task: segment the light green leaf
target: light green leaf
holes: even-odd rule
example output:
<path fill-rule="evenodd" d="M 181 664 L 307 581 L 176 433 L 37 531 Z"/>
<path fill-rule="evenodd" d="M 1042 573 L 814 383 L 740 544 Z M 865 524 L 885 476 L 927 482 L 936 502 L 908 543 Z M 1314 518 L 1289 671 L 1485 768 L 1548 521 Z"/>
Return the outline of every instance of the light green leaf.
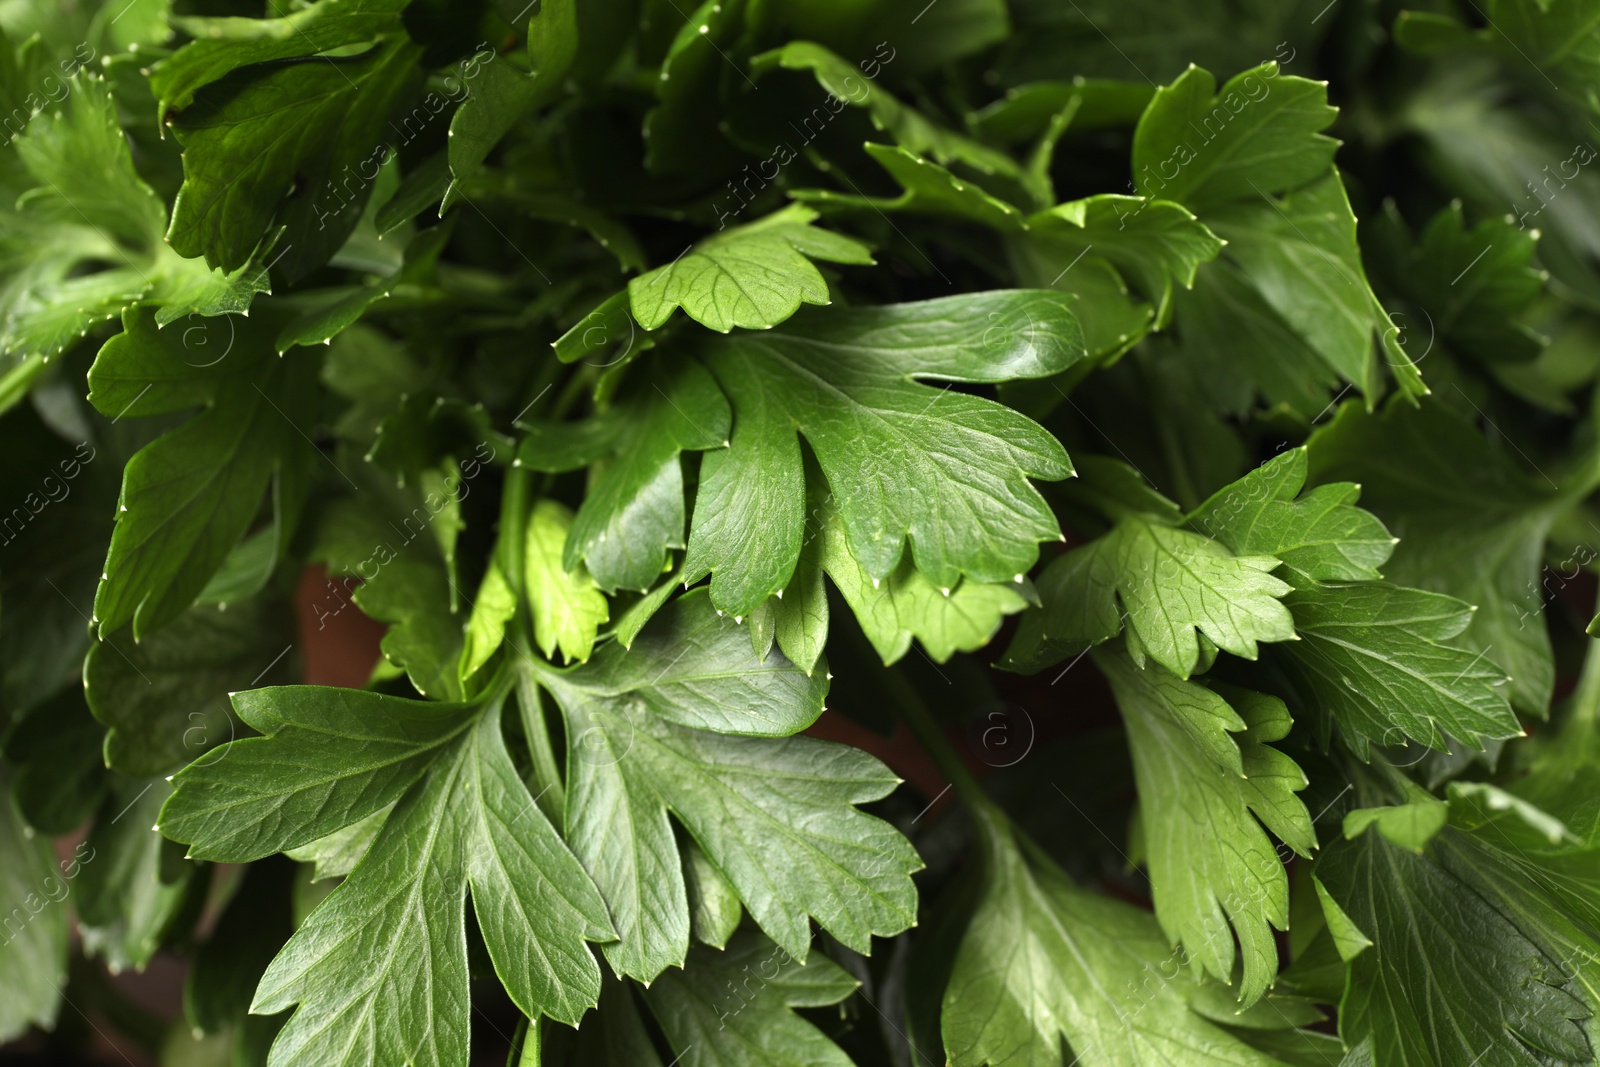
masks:
<path fill-rule="evenodd" d="M 1380 580 L 1379 570 L 1389 559 L 1397 542 L 1374 515 L 1355 506 L 1361 495 L 1361 487 L 1349 482 L 1329 483 L 1303 493 L 1308 467 L 1307 448 L 1301 447 L 1285 451 L 1214 494 L 1188 517 L 1185 523 L 1241 553 L 1274 556 L 1296 572 L 1318 581 Z"/>
<path fill-rule="evenodd" d="M 305 360 L 287 364 L 274 354 L 268 340 L 270 326 L 258 320 L 221 319 L 204 327 L 205 345 L 181 329 L 158 330 L 152 312 L 140 308 L 124 314 L 124 331 L 105 344 L 90 371 L 90 399 L 108 418 L 143 417 L 176 413 L 204 404 L 200 414 L 139 451 L 125 469 L 117 520 L 95 602 L 95 625 L 106 636 L 132 621 L 135 640 L 181 614 L 205 588 L 256 517 L 271 478 L 305 459 L 310 446 L 288 413 L 304 417 L 307 409 L 298 401 L 315 367 Z M 213 356 L 209 338 L 225 328 L 225 349 Z"/>
<path fill-rule="evenodd" d="M 299 862 L 313 864 L 312 883 L 347 876 L 360 861 L 387 820 L 394 805 L 389 805 L 349 825 L 326 836 L 285 851 L 285 855 Z"/>
<path fill-rule="evenodd" d="M 496 562 L 491 559 L 464 628 L 460 673 L 463 685 L 489 661 L 504 641 L 506 628 L 517 610 L 517 592 L 513 590 Z"/>
<path fill-rule="evenodd" d="M 1444 827 L 1449 816 L 1449 805 L 1439 801 L 1430 799 L 1406 804 L 1353 809 L 1346 814 L 1343 825 L 1344 837 L 1353 839 L 1375 826 L 1379 834 L 1397 846 L 1421 853 L 1429 841 Z"/>
<path fill-rule="evenodd" d="M 179 257 L 161 241 L 166 212 L 163 203 L 139 177 L 107 83 L 80 71 L 62 85 L 66 93 L 59 108 L 36 116 L 14 143 L 22 170 L 14 177 L 23 187 L 15 205 L 0 206 L 0 348 L 15 389 L 25 389 L 49 361 L 96 324 L 147 298 L 159 302 L 158 325 L 189 315 L 214 315 L 247 309 L 254 294 L 266 288 L 264 272 L 244 264 L 230 276 Z"/>
<path fill-rule="evenodd" d="M 818 213 L 796 203 L 755 222 L 713 234 L 697 243 L 673 262 L 630 279 L 627 289 L 633 316 L 647 331 L 661 327 L 680 306 L 690 318 L 724 334 L 737 327 L 765 329 L 787 320 L 803 303 L 829 304 L 828 285 L 811 260 L 870 265 L 874 262 L 865 244 L 811 225 Z"/>
<path fill-rule="evenodd" d="M 600 626 L 609 620 L 609 604 L 581 563 L 570 573 L 563 569 L 561 555 L 574 519 L 566 507 L 549 499 L 537 502 L 528 521 L 525 546 L 527 595 L 532 608 L 535 639 L 546 658 L 559 646 L 566 661 L 588 661 Z"/>
<path fill-rule="evenodd" d="M 1129 512 L 1105 535 L 1055 560 L 1039 579 L 1044 611 L 1028 616 L 1005 660 L 1016 669 L 1036 669 L 1116 636 L 1125 620 L 1138 642 L 1129 651 L 1142 666 L 1144 654 L 1184 679 L 1194 672 L 1201 661 L 1200 635 L 1218 648 L 1250 660 L 1258 657 L 1258 643 L 1291 641 L 1296 627 L 1282 599 L 1293 590 L 1271 574 L 1280 560 L 1264 554 L 1236 555 L 1220 542 L 1167 524 L 1149 513 Z"/>
<path fill-rule="evenodd" d="M 1262 996 L 1278 972 L 1278 952 L 1272 929 L 1285 930 L 1289 922 L 1289 885 L 1283 862 L 1265 831 L 1269 829 L 1298 854 L 1308 856 L 1317 844 L 1309 813 L 1296 795 L 1309 781 L 1292 759 L 1265 744 L 1286 737 L 1292 722 L 1281 700 L 1242 690 L 1219 692 L 1178 678 L 1153 663 L 1140 670 L 1124 652 L 1112 649 L 1095 653 L 1095 660 L 1110 680 L 1127 729 L 1139 794 L 1139 810 L 1157 917 L 1172 941 L 1183 943 L 1189 957 L 1222 982 L 1233 981 L 1236 935 L 1243 966 L 1238 999 L 1248 1006 Z"/>

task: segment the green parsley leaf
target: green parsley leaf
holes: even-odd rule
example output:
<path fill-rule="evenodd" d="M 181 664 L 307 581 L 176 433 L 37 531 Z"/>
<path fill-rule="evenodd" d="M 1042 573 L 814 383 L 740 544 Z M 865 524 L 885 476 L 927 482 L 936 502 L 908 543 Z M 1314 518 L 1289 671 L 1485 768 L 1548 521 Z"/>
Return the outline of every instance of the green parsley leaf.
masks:
<path fill-rule="evenodd" d="M 1186 208 L 1170 201 L 1140 197 L 1106 194 L 1062 204 L 1029 219 L 1030 230 L 1065 267 L 1097 247 L 1097 255 L 1121 270 L 1154 306 L 1157 323 L 1167 322 L 1175 285 L 1191 286 L 1200 265 L 1216 257 L 1224 243 Z"/>
<path fill-rule="evenodd" d="M 1005 582 L 1032 568 L 1039 541 L 1058 537 L 1058 526 L 1027 477 L 1064 478 L 1073 472 L 1062 446 L 1031 421 L 983 398 L 922 385 L 917 379 L 990 382 L 1046 376 L 1073 364 L 1084 351 L 1076 322 L 1055 293 L 1017 291 L 970 295 L 892 307 L 852 309 L 799 319 L 781 331 L 709 343 L 701 351 L 735 409 L 732 447 L 705 457 L 691 530 L 684 581 L 712 574 L 712 599 L 720 609 L 743 617 L 788 585 L 799 556 L 804 516 L 805 478 L 797 434 L 805 434 L 838 505 L 850 552 L 871 578 L 883 581 L 899 563 L 908 537 L 916 568 L 942 589 L 954 588 L 962 574 L 982 582 Z M 762 529 L 764 543 L 749 537 Z"/>
<path fill-rule="evenodd" d="M 720 1067 L 724 1064 L 770 1064 L 803 1063 L 820 1067 L 846 1067 L 853 1062 L 831 1039 L 791 1009 L 828 1007 L 852 995 L 858 984 L 842 967 L 818 952 L 798 962 L 765 938 L 749 930 L 737 936 L 724 952 L 695 948 L 682 971 L 669 971 L 645 991 L 645 999 L 673 1049 L 680 1051 L 680 1061 L 688 1067 Z"/>
<path fill-rule="evenodd" d="M 154 65 L 150 73 L 151 87 L 159 99 L 161 112 L 187 109 L 198 90 L 240 68 L 255 64 L 304 57 L 370 40 L 379 35 L 397 31 L 405 0 L 320 0 L 279 18 L 198 17 L 186 16 L 175 18 L 172 23 L 195 40 Z"/>
<path fill-rule="evenodd" d="M 1380 414 L 1367 414 L 1353 406 L 1346 407 L 1314 440 L 1310 453 L 1316 479 L 1347 478 L 1361 482 L 1366 504 L 1383 517 L 1401 540 L 1385 570 L 1392 581 L 1455 596 L 1476 608 L 1459 642 L 1498 665 L 1510 676 L 1509 697 L 1518 710 L 1544 717 L 1555 685 L 1555 668 L 1547 628 L 1539 622 L 1544 545 L 1553 522 L 1591 487 L 1585 479 L 1560 489 L 1524 467 L 1520 459 L 1490 442 L 1471 425 L 1435 404 L 1417 410 L 1393 405 Z M 1404 464 L 1387 460 L 1404 454 Z"/>
<path fill-rule="evenodd" d="M 1348 1044 L 1371 1041 L 1372 1063 L 1384 1067 L 1470 1061 L 1491 1049 L 1500 1062 L 1529 1065 L 1554 1062 L 1587 1062 L 1593 1055 L 1581 1021 L 1590 1015 L 1561 959 L 1531 916 L 1543 906 L 1522 880 L 1516 896 L 1531 898 L 1526 906 L 1491 891 L 1508 873 L 1506 860 L 1460 831 L 1445 828 L 1423 854 L 1390 842 L 1384 834 L 1369 832 L 1327 845 L 1318 863 L 1317 875 L 1336 904 L 1373 944 L 1350 962 L 1351 979 L 1340 1007 L 1340 1032 Z"/>
<path fill-rule="evenodd" d="M 1269 829 L 1298 854 L 1308 856 L 1317 844 L 1309 813 L 1296 795 L 1309 781 L 1292 759 L 1265 744 L 1286 737 L 1292 724 L 1282 700 L 1233 688 L 1219 692 L 1178 678 L 1153 663 L 1140 670 L 1122 650 L 1097 651 L 1094 659 L 1109 678 L 1127 727 L 1140 799 L 1139 815 L 1158 917 L 1168 935 L 1215 978 L 1232 982 L 1236 934 L 1243 965 L 1238 999 L 1249 1006 L 1261 997 L 1277 973 L 1277 948 L 1271 928 L 1286 929 L 1289 921 L 1289 885 L 1282 861 L 1264 830 Z"/>
<path fill-rule="evenodd" d="M 614 937 L 604 904 L 588 878 L 519 779 L 501 739 L 499 704 L 493 701 L 483 713 L 459 728 L 418 781 L 410 785 L 361 861 L 297 931 L 265 972 L 250 1010 L 272 1014 L 300 1005 L 274 1044 L 273 1058 L 288 1062 L 339 1054 L 346 1063 L 388 1064 L 398 1058 L 439 1065 L 461 1062 L 468 1056 L 468 973 L 463 908 L 470 884 L 473 908 L 496 972 L 520 1010 L 533 1017 L 544 1014 L 572 1025 L 597 1002 L 600 971 L 585 943 Z M 369 945 L 382 946 L 382 965 L 374 974 L 367 954 Z"/>
<path fill-rule="evenodd" d="M 686 518 L 681 451 L 720 448 L 728 443 L 731 420 L 730 406 L 710 374 L 696 362 L 684 362 L 582 424 L 529 422 L 514 463 L 539 471 L 567 471 L 607 459 L 576 515 L 560 561 L 567 572 L 583 563 L 603 589 L 645 590 L 655 586 L 668 561 L 668 549 L 684 547 Z"/>
<path fill-rule="evenodd" d="M 474 66 L 467 84 L 467 95 L 450 121 L 448 155 L 451 182 L 443 195 L 441 214 L 462 197 L 462 184 L 472 176 L 505 134 L 530 112 L 547 106 L 560 96 L 562 83 L 577 57 L 579 44 L 577 5 L 575 0 L 551 0 L 540 5 L 528 22 L 528 55 L 532 68 L 527 74 L 491 53 L 488 60 Z"/>
<path fill-rule="evenodd" d="M 288 622 L 267 603 L 250 602 L 223 608 L 197 606 L 137 644 L 123 631 L 92 646 L 84 665 L 84 688 L 95 717 L 108 728 L 104 745 L 106 765 L 124 774 L 143 778 L 164 774 L 234 738 L 237 725 L 229 712 L 228 697 L 232 690 L 254 686 L 271 673 L 286 674 L 292 658 Z"/>
<path fill-rule="evenodd" d="M 49 838 L 36 834 L 23 822 L 11 798 L 10 775 L 0 771 L 0 880 L 5 900 L 12 903 L 4 918 L 4 941 L 0 946 L 0 984 L 7 992 L 0 1000 L 0 1040 L 13 1040 L 33 1025 L 48 1028 L 54 1026 L 66 980 L 69 914 L 60 900 L 81 868 L 86 845 L 82 844 L 57 869 Z"/>
<path fill-rule="evenodd" d="M 1279 1061 L 1256 1050 L 1191 1009 L 1186 998 L 1198 983 L 1150 915 L 1134 907 L 1078 888 L 994 813 L 982 812 L 983 867 L 980 894 L 974 916 L 963 937 L 943 1001 L 942 1034 L 951 1067 L 1060 1067 L 1063 1037 L 1081 1062 L 1109 1067 L 1148 1067 L 1176 1063 L 1224 1067 L 1270 1067 Z"/>
<path fill-rule="evenodd" d="M 1356 221 L 1336 167 L 1319 180 L 1298 188 L 1279 199 L 1267 193 L 1219 206 L 1203 215 L 1205 223 L 1229 245 L 1224 255 L 1238 267 L 1269 307 L 1336 373 L 1372 398 L 1381 390 L 1377 337 L 1387 366 L 1408 396 L 1426 393 L 1414 363 L 1397 341 L 1392 322 L 1368 284 L 1356 238 Z"/>
<path fill-rule="evenodd" d="M 527 595 L 533 609 L 534 636 L 543 654 L 549 658 L 558 645 L 567 660 L 587 661 L 592 652 L 596 635 L 601 625 L 610 620 L 607 601 L 581 563 L 571 574 L 562 569 L 561 554 L 572 525 L 572 513 L 556 502 L 545 500 L 536 504 L 528 522 L 526 540 L 526 571 Z"/>
<path fill-rule="evenodd" d="M 863 210 L 882 212 L 901 211 L 975 221 L 1001 231 L 1018 230 L 1024 226 L 1024 216 L 1018 208 L 993 196 L 976 184 L 964 181 L 945 168 L 901 147 L 867 143 L 863 149 L 889 173 L 904 191 L 896 198 L 869 197 L 816 189 L 793 190 L 791 196 L 826 211 Z"/>
<path fill-rule="evenodd" d="M 1171 84 L 1158 89 L 1140 120 L 1133 140 L 1132 167 L 1140 193 L 1180 203 L 1202 212 L 1208 207 L 1285 192 L 1322 176 L 1332 162 L 1338 141 L 1321 133 L 1338 115 L 1327 103 L 1327 84 L 1280 73 L 1277 63 L 1269 62 L 1235 75 L 1219 90 L 1211 73 L 1193 65 Z"/>
<path fill-rule="evenodd" d="M 765 329 L 786 321 L 804 303 L 829 304 L 828 285 L 811 259 L 848 264 L 873 264 L 869 249 L 858 241 L 811 225 L 818 213 L 797 203 L 757 221 L 717 233 L 698 242 L 672 262 L 629 280 L 628 294 L 633 316 L 647 330 L 658 329 L 680 306 L 690 318 L 724 334 L 736 327 Z"/>
<path fill-rule="evenodd" d="M 681 965 L 688 947 L 690 917 L 677 847 L 667 815 L 671 812 L 733 885 L 757 924 L 791 956 L 804 961 L 810 936 L 807 915 L 856 951 L 868 951 L 871 936 L 899 932 L 915 919 L 915 892 L 908 876 L 921 865 L 907 842 L 890 825 L 856 810 L 853 805 L 885 796 L 899 782 L 879 762 L 853 748 L 805 738 L 778 739 L 802 729 L 820 713 L 827 669 L 808 675 L 776 653 L 754 662 L 747 635 L 730 620 L 716 616 L 703 593 L 690 593 L 663 610 L 625 653 L 617 644 L 604 647 L 587 665 L 562 672 L 539 668 L 539 682 L 552 692 L 566 716 L 568 744 L 568 836 L 607 900 L 621 940 L 604 950 L 617 971 L 648 981 L 669 966 Z"/>
<path fill-rule="evenodd" d="M 1308 473 L 1308 450 L 1304 446 L 1282 453 L 1218 492 L 1186 518 L 1187 524 L 1241 553 L 1275 556 L 1292 570 L 1317 581 L 1380 580 L 1379 569 L 1388 561 L 1397 542 L 1374 515 L 1355 506 L 1361 495 L 1361 487 L 1349 482 L 1329 483 L 1302 493 Z"/>
<path fill-rule="evenodd" d="M 1517 736 L 1522 732 L 1504 692 L 1505 675 L 1488 657 L 1442 643 L 1460 637 L 1473 616 L 1469 605 L 1448 596 L 1376 582 L 1324 583 L 1308 582 L 1284 598 L 1301 641 L 1274 649 L 1270 661 L 1283 675 L 1292 692 L 1291 707 L 1320 715 L 1324 731 L 1335 721 L 1356 754 L 1365 756 L 1370 744 L 1400 745 L 1410 738 L 1444 751 L 1447 737 L 1479 750 L 1485 740 Z"/>
<path fill-rule="evenodd" d="M 1189 677 L 1201 663 L 1201 635 L 1212 645 L 1247 659 L 1256 659 L 1260 642 L 1292 641 L 1296 627 L 1283 600 L 1292 587 L 1269 573 L 1280 565 L 1278 558 L 1263 554 L 1236 555 L 1222 543 L 1167 523 L 1147 512 L 1127 512 L 1107 534 L 1059 558 L 1046 569 L 1039 582 L 1044 611 L 1028 617 L 1006 659 L 1010 666 L 1035 669 L 1117 636 L 1126 621 L 1133 637 L 1128 651 L 1141 666 L 1146 655 L 1181 678 Z"/>
<path fill-rule="evenodd" d="M 136 640 L 180 615 L 202 591 L 254 520 L 269 482 L 278 478 L 280 510 L 295 503 L 285 495 L 284 484 L 313 447 L 289 413 L 306 416 L 298 397 L 308 388 L 315 365 L 305 360 L 281 361 L 271 349 L 270 326 L 259 320 L 223 319 L 200 328 L 160 330 L 151 311 L 139 308 L 123 314 L 124 331 L 105 344 L 90 371 L 90 401 L 110 418 L 161 416 L 205 405 L 200 414 L 138 452 L 126 468 L 116 524 L 95 601 L 95 624 L 102 635 L 113 633 L 131 620 Z"/>
<path fill-rule="evenodd" d="M 297 281 L 325 264 L 355 228 L 373 184 L 366 172 L 375 173 L 390 114 L 413 88 L 420 49 L 401 34 L 385 39 L 361 56 L 338 58 L 324 56 L 244 68 L 199 90 L 171 125 L 184 149 L 184 184 L 176 200 L 167 238 L 175 252 L 230 271 L 245 265 L 271 225 L 286 227 L 277 261 L 286 276 Z"/>

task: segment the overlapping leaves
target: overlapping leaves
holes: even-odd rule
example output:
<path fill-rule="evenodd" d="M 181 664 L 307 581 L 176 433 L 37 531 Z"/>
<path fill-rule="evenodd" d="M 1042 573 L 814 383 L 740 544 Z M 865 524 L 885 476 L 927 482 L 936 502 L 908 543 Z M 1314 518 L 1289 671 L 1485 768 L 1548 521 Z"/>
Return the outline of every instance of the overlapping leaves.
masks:
<path fill-rule="evenodd" d="M 690 912 L 670 810 L 727 878 L 757 922 L 795 959 L 805 959 L 810 915 L 846 943 L 865 950 L 872 936 L 897 933 L 914 918 L 916 855 L 891 827 L 853 808 L 892 789 L 897 780 L 862 752 L 821 741 L 782 738 L 807 725 L 820 710 L 826 677 L 805 674 L 776 654 L 753 660 L 746 634 L 699 595 L 677 600 L 626 651 L 613 643 L 587 665 L 564 672 L 532 667 L 565 712 L 568 738 L 566 827 L 551 825 L 513 767 L 501 733 L 505 682 L 474 703 L 428 704 L 369 693 L 302 687 L 250 691 L 234 698 L 240 717 L 266 736 L 234 742 L 183 771 L 161 819 L 164 833 L 190 843 L 194 857 L 246 860 L 306 845 L 364 823 L 365 852 L 348 876 L 274 960 L 256 994 L 255 1009 L 273 1012 L 300 1005 L 275 1047 L 284 1061 L 325 1056 L 328 1041 L 365 1033 L 347 1055 L 375 1064 L 403 1055 L 446 1064 L 466 1055 L 466 962 L 461 910 L 468 887 L 498 975 L 526 1014 L 575 1023 L 600 994 L 600 972 L 583 941 L 599 942 L 618 971 L 649 979 L 685 960 Z M 372 950 L 390 961 L 371 981 L 352 984 L 347 975 L 364 968 Z"/>

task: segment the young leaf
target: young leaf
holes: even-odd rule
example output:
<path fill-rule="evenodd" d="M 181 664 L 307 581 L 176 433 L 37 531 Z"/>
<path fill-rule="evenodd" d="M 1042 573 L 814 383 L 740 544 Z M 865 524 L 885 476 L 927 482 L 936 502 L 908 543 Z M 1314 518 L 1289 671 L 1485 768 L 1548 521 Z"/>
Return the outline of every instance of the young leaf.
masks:
<path fill-rule="evenodd" d="M 797 433 L 806 436 L 838 505 L 850 552 L 872 579 L 887 579 L 901 559 L 907 538 L 916 567 L 941 589 L 954 588 L 962 574 L 981 582 L 1005 582 L 1032 568 L 1038 542 L 1058 536 L 1057 524 L 1028 478 L 1065 478 L 1073 472 L 1062 447 L 1033 422 L 981 397 L 923 386 L 917 379 L 989 382 L 1046 376 L 1072 365 L 1083 353 L 1081 335 L 1062 298 L 1049 292 L 1014 291 L 979 294 L 880 308 L 851 309 L 799 319 L 781 331 L 709 343 L 704 356 L 733 404 L 736 424 L 730 449 L 709 453 L 703 464 L 683 580 L 712 575 L 712 600 L 722 610 L 743 617 L 788 584 L 799 556 L 804 516 L 805 478 Z"/>
<path fill-rule="evenodd" d="M 460 677 L 465 687 L 469 678 L 484 666 L 504 642 L 507 625 L 515 615 L 518 607 L 518 594 L 509 584 L 498 563 L 491 561 L 472 605 L 471 613 L 465 625 L 462 644 Z"/>
<path fill-rule="evenodd" d="M 526 571 L 527 595 L 533 610 L 534 635 L 542 653 L 549 658 L 559 644 L 565 660 L 583 662 L 589 659 L 599 627 L 610 619 L 607 601 L 581 563 L 573 573 L 562 570 L 561 553 L 572 525 L 572 513 L 555 501 L 541 500 L 534 508 L 528 522 L 526 538 Z"/>
<path fill-rule="evenodd" d="M 797 203 L 757 221 L 711 235 L 685 251 L 677 260 L 629 280 L 628 294 L 633 316 L 647 330 L 658 329 L 680 306 L 689 317 L 711 329 L 727 334 L 735 327 L 766 329 L 785 321 L 804 304 L 829 304 L 828 285 L 811 260 L 870 265 L 874 262 L 866 246 L 855 240 L 811 225 L 818 213 Z"/>
<path fill-rule="evenodd" d="M 1215 258 L 1224 243 L 1187 209 L 1173 202 L 1140 197 L 1105 194 L 1062 204 L 1029 218 L 1030 234 L 1067 267 L 1091 250 L 1125 274 L 1154 306 L 1157 323 L 1165 323 L 1170 316 L 1175 283 L 1186 288 L 1192 285 L 1200 265 Z"/>
<path fill-rule="evenodd" d="M 1186 518 L 1187 524 L 1240 553 L 1276 556 L 1290 569 L 1317 581 L 1353 581 L 1381 579 L 1379 569 L 1388 561 L 1397 542 L 1374 515 L 1356 506 L 1362 489 L 1349 482 L 1329 483 L 1303 493 L 1308 471 L 1308 449 L 1301 447 L 1280 454 L 1219 491 Z"/>

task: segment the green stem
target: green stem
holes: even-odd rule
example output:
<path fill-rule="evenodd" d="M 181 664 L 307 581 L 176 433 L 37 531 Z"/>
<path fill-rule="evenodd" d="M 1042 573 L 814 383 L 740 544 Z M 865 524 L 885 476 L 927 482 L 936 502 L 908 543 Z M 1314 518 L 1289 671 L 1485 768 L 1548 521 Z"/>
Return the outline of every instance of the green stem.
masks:
<path fill-rule="evenodd" d="M 530 512 L 533 474 L 528 468 L 512 466 L 508 469 L 505 477 L 498 537 L 496 547 L 496 559 L 509 585 L 519 598 L 523 595 L 525 576 L 525 544 L 527 520 Z"/>
<path fill-rule="evenodd" d="M 972 809 L 986 815 L 998 809 L 959 757 L 918 694 L 896 671 L 887 670 L 886 681 L 899 698 L 896 707 L 907 725 L 964 802 Z"/>
<path fill-rule="evenodd" d="M 542 697 L 532 669 L 525 665 L 518 665 L 516 682 L 518 705 L 533 765 L 535 784 L 538 789 L 536 799 L 542 811 L 556 827 L 561 828 L 564 820 L 564 792 L 560 770 L 553 748 L 544 714 Z"/>
<path fill-rule="evenodd" d="M 1568 722 L 1595 722 L 1600 719 L 1600 640 L 1589 639 L 1587 652 L 1578 683 L 1570 699 L 1571 712 Z"/>

